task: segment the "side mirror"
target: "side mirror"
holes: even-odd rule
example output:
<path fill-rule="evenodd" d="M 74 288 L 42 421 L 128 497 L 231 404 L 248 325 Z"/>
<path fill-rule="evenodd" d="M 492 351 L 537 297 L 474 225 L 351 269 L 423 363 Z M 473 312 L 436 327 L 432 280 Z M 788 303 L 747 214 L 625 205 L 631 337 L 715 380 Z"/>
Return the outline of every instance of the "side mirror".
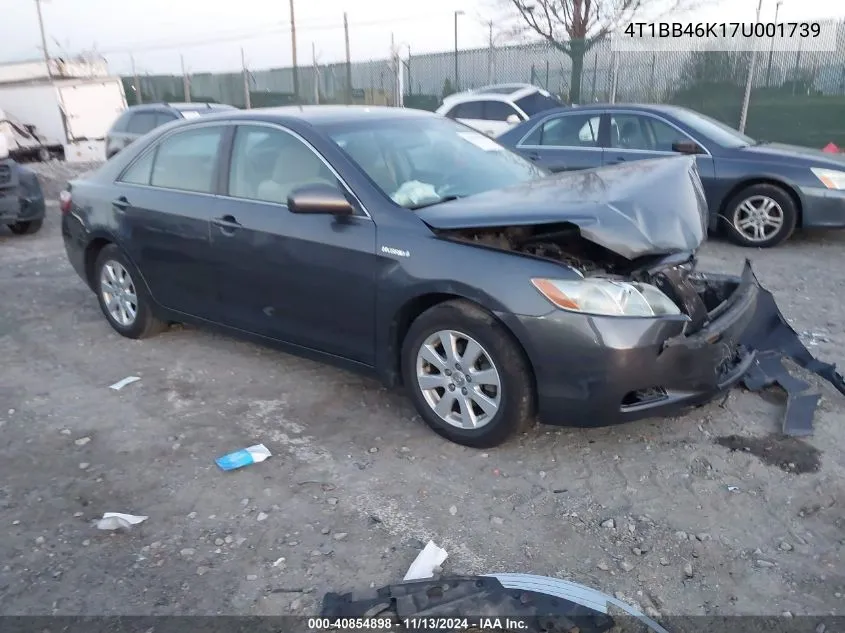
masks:
<path fill-rule="evenodd" d="M 512 114 L 507 117 L 506 122 L 507 123 L 511 125 L 515 125 L 521 122 L 521 121 L 520 117 L 516 114 Z"/>
<path fill-rule="evenodd" d="M 694 155 L 704 153 L 703 149 L 696 143 L 692 141 L 679 141 L 672 144 L 672 151 L 684 154 Z"/>
<path fill-rule="evenodd" d="M 334 186 L 326 184 L 313 184 L 300 187 L 291 192 L 287 199 L 287 206 L 292 213 L 307 214 L 327 214 L 341 216 L 346 216 L 354 214 L 354 208 L 341 190 Z"/>

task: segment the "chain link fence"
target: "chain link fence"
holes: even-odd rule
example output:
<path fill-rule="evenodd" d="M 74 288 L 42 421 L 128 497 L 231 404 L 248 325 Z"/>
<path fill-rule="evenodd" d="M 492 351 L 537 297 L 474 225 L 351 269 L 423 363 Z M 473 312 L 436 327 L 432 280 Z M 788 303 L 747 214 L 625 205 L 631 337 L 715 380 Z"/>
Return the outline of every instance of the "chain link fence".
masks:
<path fill-rule="evenodd" d="M 752 60 L 752 52 L 739 50 L 703 51 L 675 50 L 614 52 L 606 40 L 585 52 L 580 77 L 572 72 L 572 59 L 547 43 L 444 52 L 349 64 L 342 63 L 297 68 L 299 99 L 294 93 L 294 70 L 289 68 L 247 72 L 251 108 L 296 103 L 351 103 L 435 109 L 447 94 L 493 83 L 529 83 L 545 88 L 570 104 L 580 93 L 579 103 L 608 102 L 666 103 L 686 106 L 710 115 L 736 128 L 739 124 L 745 87 Z M 756 55 L 746 133 L 758 139 L 820 147 L 832 142 L 845 146 L 845 29 L 839 28 L 836 51 L 767 50 L 763 41 Z M 244 107 L 247 99 L 243 72 L 220 74 L 194 74 L 189 77 L 190 100 L 222 102 Z M 143 101 L 185 101 L 182 76 L 142 76 L 138 82 Z M 138 101 L 133 78 L 124 78 L 129 102 Z"/>

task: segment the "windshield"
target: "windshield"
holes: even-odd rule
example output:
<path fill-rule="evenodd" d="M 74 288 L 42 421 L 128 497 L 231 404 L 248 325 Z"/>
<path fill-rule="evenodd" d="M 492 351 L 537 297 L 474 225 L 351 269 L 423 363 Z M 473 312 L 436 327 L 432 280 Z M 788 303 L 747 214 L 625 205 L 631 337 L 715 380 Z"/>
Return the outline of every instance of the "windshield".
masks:
<path fill-rule="evenodd" d="M 724 147 L 733 148 L 742 147 L 755 144 L 755 140 L 717 120 L 702 114 L 684 109 L 671 109 L 671 114 L 681 122 L 690 127 L 695 131 Z"/>
<path fill-rule="evenodd" d="M 530 117 L 544 111 L 560 107 L 564 105 L 563 103 L 547 93 L 536 92 L 516 101 L 514 103 Z"/>
<path fill-rule="evenodd" d="M 417 209 L 444 201 L 476 194 L 544 177 L 547 173 L 506 149 L 487 136 L 446 118 L 428 118 L 369 121 L 359 124 L 346 124 L 327 129 L 330 136 L 396 204 L 411 209 Z"/>

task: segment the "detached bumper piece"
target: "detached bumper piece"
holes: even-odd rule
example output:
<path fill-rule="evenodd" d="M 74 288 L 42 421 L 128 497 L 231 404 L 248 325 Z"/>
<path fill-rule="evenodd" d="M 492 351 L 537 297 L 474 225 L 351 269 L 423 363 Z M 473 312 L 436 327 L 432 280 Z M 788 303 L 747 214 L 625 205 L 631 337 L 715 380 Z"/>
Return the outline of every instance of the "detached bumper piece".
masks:
<path fill-rule="evenodd" d="M 390 630 L 439 632 L 496 630 L 529 633 L 602 633 L 613 630 L 667 633 L 660 625 L 630 606 L 602 593 L 581 585 L 548 577 L 520 574 L 503 574 L 484 576 L 456 576 L 390 585 L 363 595 L 329 593 L 324 596 L 321 617 L 333 621 L 345 618 L 391 619 L 395 624 Z"/>
<path fill-rule="evenodd" d="M 782 363 L 783 358 L 789 358 L 797 364 L 825 379 L 845 396 L 845 379 L 837 372 L 834 364 L 823 363 L 815 358 L 803 344 L 795 331 L 788 323 L 778 308 L 773 295 L 762 287 L 754 275 L 754 280 L 759 288 L 758 300 L 754 317 L 740 340 L 742 345 L 757 352 L 756 358 L 742 380 L 743 386 L 752 391 L 760 391 L 777 383 L 787 394 L 787 403 L 783 426 L 783 434 L 793 436 L 806 436 L 811 434 L 813 417 L 820 398 L 820 393 L 811 392 L 809 384 L 792 376 Z"/>

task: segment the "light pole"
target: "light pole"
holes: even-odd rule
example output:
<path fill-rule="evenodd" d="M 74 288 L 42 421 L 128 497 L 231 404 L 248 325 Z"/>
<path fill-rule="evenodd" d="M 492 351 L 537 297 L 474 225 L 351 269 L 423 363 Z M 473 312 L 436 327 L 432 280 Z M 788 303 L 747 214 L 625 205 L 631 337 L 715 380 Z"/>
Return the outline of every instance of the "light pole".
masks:
<path fill-rule="evenodd" d="M 773 36 L 769 54 L 768 59 L 767 67 L 765 84 L 768 89 L 770 82 L 770 75 L 772 63 L 773 56 L 774 42 L 774 38 Z M 779 0 L 776 4 L 776 8 L 774 20 L 774 23 L 777 24 L 778 16 L 779 9 L 783 2 L 783 0 Z"/>
<path fill-rule="evenodd" d="M 745 89 L 739 126 L 739 132 L 744 133 L 749 105 L 753 81 L 753 74 L 755 69 L 757 54 L 757 47 L 755 42 L 751 57 Z M 759 0 L 756 15 L 756 20 L 755 24 L 759 23 L 763 0 Z"/>
<path fill-rule="evenodd" d="M 42 44 L 42 49 L 46 67 L 48 78 L 52 78 L 52 72 L 47 44 L 43 19 L 41 5 L 41 0 L 35 0 Z"/>
<path fill-rule="evenodd" d="M 464 14 L 464 11 L 460 10 L 456 10 L 454 13 L 454 76 L 455 84 L 454 88 L 456 92 L 458 91 L 459 79 L 458 57 L 459 53 L 458 48 L 458 16 Z"/>

